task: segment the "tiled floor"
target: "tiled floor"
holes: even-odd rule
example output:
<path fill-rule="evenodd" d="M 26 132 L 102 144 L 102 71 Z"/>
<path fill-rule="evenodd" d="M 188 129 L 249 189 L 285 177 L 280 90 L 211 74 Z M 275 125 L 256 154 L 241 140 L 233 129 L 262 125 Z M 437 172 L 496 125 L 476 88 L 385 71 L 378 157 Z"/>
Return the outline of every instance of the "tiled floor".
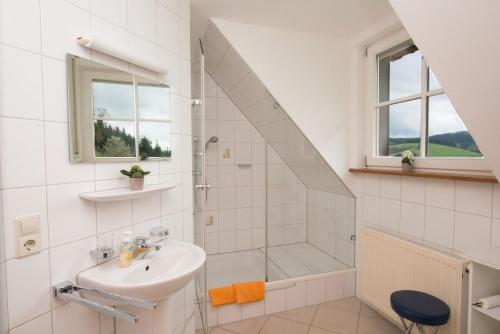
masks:
<path fill-rule="evenodd" d="M 400 334 L 403 332 L 391 323 L 383 318 L 368 306 L 356 298 L 346 298 L 340 300 L 274 314 L 269 316 L 264 316 L 221 325 L 217 327 L 208 329 L 210 334 L 314 334 Z M 198 330 L 195 334 L 203 334 L 203 330 Z"/>

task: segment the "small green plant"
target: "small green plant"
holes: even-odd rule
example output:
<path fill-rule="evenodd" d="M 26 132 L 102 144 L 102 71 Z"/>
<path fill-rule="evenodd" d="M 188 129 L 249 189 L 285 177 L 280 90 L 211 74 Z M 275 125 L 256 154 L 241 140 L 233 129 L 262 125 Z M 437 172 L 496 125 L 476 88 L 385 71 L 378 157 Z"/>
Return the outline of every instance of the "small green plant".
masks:
<path fill-rule="evenodd" d="M 130 178 L 142 178 L 146 175 L 150 174 L 150 171 L 145 171 L 138 165 L 133 165 L 130 170 L 131 171 L 123 170 L 119 171 L 124 175 L 128 176 Z"/>

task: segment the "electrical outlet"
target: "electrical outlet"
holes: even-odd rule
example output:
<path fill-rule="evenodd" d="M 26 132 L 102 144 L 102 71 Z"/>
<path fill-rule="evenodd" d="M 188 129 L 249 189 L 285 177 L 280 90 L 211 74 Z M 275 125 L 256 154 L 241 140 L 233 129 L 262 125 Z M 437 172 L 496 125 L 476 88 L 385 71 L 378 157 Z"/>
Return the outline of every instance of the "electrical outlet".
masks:
<path fill-rule="evenodd" d="M 206 226 L 214 226 L 214 216 L 212 215 L 208 217 L 207 221 Z"/>
<path fill-rule="evenodd" d="M 15 222 L 16 226 L 17 257 L 22 257 L 30 255 L 35 254 L 41 251 L 40 228 L 40 215 L 32 215 L 30 216 L 17 217 Z"/>

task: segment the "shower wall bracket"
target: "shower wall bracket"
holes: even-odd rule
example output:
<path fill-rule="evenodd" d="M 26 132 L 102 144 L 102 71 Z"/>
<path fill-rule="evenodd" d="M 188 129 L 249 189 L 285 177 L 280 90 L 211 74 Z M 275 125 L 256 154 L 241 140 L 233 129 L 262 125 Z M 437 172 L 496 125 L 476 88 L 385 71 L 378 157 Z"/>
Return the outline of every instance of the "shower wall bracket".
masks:
<path fill-rule="evenodd" d="M 90 294 L 98 297 L 116 302 L 116 304 L 121 304 L 138 307 L 143 309 L 152 310 L 156 309 L 157 303 L 130 297 L 123 296 L 94 289 L 87 289 L 74 284 L 70 281 L 65 281 L 53 286 L 53 295 L 58 298 L 81 305 L 103 314 L 124 320 L 131 323 L 135 323 L 139 321 L 139 317 L 122 311 L 114 307 L 104 305 L 84 298 L 83 294 Z"/>

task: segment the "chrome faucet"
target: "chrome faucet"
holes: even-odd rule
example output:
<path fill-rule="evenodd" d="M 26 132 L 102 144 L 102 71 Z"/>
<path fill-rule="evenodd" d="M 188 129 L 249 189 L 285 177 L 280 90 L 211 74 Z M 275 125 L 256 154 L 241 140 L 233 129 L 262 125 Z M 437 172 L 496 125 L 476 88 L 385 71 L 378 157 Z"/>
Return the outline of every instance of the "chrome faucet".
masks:
<path fill-rule="evenodd" d="M 162 246 L 162 242 L 168 238 L 169 232 L 168 228 L 158 227 L 154 227 L 150 232 L 150 236 L 156 239 L 155 241 L 150 243 L 148 237 L 142 236 L 137 237 L 134 239 L 132 252 L 135 259 L 142 259 L 149 253 L 153 250 L 157 251 L 161 250 Z"/>

